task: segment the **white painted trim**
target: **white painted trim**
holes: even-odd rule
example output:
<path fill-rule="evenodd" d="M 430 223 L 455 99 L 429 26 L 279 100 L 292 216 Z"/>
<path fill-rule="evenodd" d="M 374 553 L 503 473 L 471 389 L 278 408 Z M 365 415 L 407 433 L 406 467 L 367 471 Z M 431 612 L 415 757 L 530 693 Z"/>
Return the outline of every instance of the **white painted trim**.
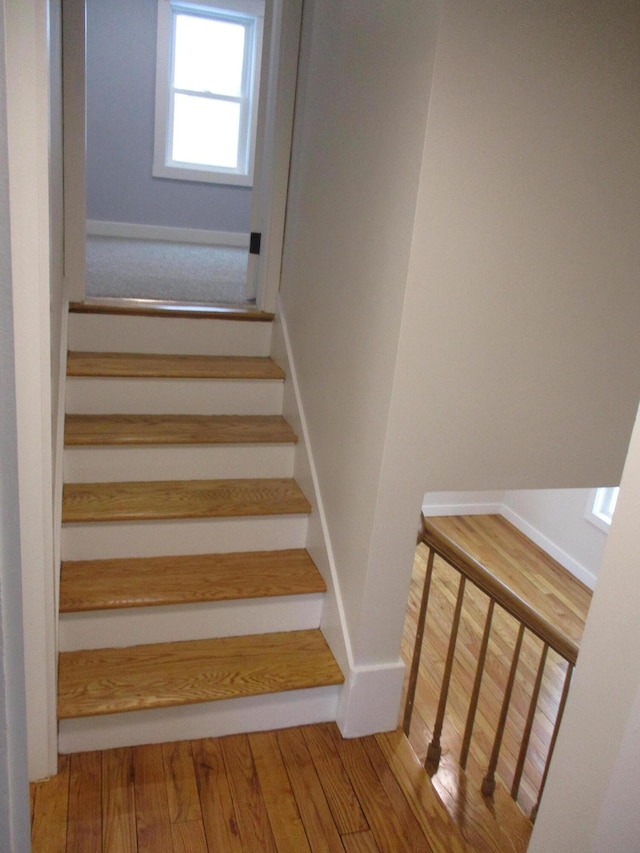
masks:
<path fill-rule="evenodd" d="M 280 302 L 273 326 L 272 356 L 286 373 L 283 414 L 298 436 L 294 469 L 294 475 L 312 505 L 310 523 L 316 517 L 319 521 L 318 536 L 308 537 L 307 546 L 327 585 L 321 628 L 338 663 L 345 674 L 354 668 L 354 662 L 336 567 L 316 468 L 310 443 L 310 439 L 284 314 Z M 327 619 L 327 611 L 333 611 L 334 618 Z"/>
<path fill-rule="evenodd" d="M 239 624 L 245 634 L 264 634 L 276 632 L 318 629 L 320 622 L 324 593 L 307 593 L 288 596 L 278 596 L 161 606 L 67 613 L 60 614 L 59 648 L 61 652 L 85 649 L 134 646 L 143 644 L 164 643 L 237 636 Z"/>
<path fill-rule="evenodd" d="M 278 301 L 292 142 L 298 60 L 302 14 L 302 0 L 273 0 L 270 27 L 265 43 L 270 40 L 268 48 L 268 68 L 263 68 L 263 80 L 260 95 L 258 130 L 256 149 L 256 167 L 253 191 L 250 231 L 262 233 L 261 255 L 250 257 L 248 288 L 249 298 L 256 297 L 258 308 L 274 313 Z"/>
<path fill-rule="evenodd" d="M 338 709 L 338 724 L 343 737 L 361 737 L 377 732 L 394 730 L 397 726 L 398 714 L 398 698 L 401 694 L 406 665 L 399 659 L 395 663 L 353 667 L 348 676 Z"/>
<path fill-rule="evenodd" d="M 425 517 L 465 515 L 496 514 L 501 514 L 504 505 L 500 503 L 436 503 L 430 503 L 424 502 L 422 508 L 422 512 Z"/>
<path fill-rule="evenodd" d="M 56 665 L 53 550 L 51 380 L 50 340 L 49 169 L 49 122 L 48 11 L 46 0 L 11 0 L 5 4 L 6 24 L 7 121 L 8 129 L 10 216 L 14 317 L 20 523 L 25 644 L 25 668 L 29 778 L 33 780 L 54 774 L 57 768 L 56 709 Z"/>
<path fill-rule="evenodd" d="M 547 537 L 507 506 L 505 504 L 499 513 L 509 521 L 519 530 L 541 548 L 568 571 L 592 590 L 595 588 L 596 576 Z"/>
<path fill-rule="evenodd" d="M 245 2 L 241 0 L 222 1 L 215 4 L 216 17 L 237 12 L 241 14 L 240 24 L 245 27 L 245 38 L 251 41 L 250 51 L 245 50 L 245 73 L 239 102 L 241 113 L 237 151 L 239 163 L 236 168 L 192 164 L 173 160 L 171 140 L 174 117 L 172 80 L 175 44 L 174 13 L 196 13 L 199 7 L 215 6 L 207 0 L 198 3 L 191 0 L 158 0 L 157 7 L 156 74 L 154 142 L 152 173 L 154 177 L 219 184 L 251 187 L 253 183 L 255 158 L 264 20 L 264 1 Z M 247 74 L 247 62 L 252 72 Z"/>
<path fill-rule="evenodd" d="M 202 229 L 191 229 L 167 226 L 92 220 L 86 220 L 86 235 L 93 236 L 161 241 L 242 248 L 249 248 L 249 235 L 244 233 L 232 232 L 213 231 Z"/>
<path fill-rule="evenodd" d="M 55 614 L 59 609 L 59 602 L 61 551 L 62 500 L 64 477 L 64 433 L 65 411 L 66 375 L 67 362 L 69 317 L 68 300 L 65 296 L 62 307 L 62 315 L 59 320 L 61 326 L 59 364 L 57 416 L 54 434 L 54 458 L 53 471 L 54 475 L 53 490 L 53 546 Z M 58 637 L 58 624 L 57 619 L 55 623 L 56 639 L 56 646 Z"/>
<path fill-rule="evenodd" d="M 278 729 L 335 720 L 339 686 L 330 686 L 224 700 L 215 702 L 79 718 L 60 721 L 60 753 L 66 753 L 170 741 L 224 736 L 232 734 Z"/>

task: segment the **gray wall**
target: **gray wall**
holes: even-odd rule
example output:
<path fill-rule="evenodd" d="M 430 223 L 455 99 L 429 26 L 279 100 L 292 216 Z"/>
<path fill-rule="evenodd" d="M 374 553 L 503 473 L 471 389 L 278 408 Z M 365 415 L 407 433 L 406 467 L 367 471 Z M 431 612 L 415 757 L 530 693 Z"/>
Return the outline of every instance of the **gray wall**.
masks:
<path fill-rule="evenodd" d="M 252 189 L 155 178 L 151 174 L 153 155 L 157 0 L 87 0 L 87 215 L 88 219 L 248 233 Z"/>
<path fill-rule="evenodd" d="M 30 827 L 27 776 L 23 648 L 20 563 L 15 386 L 13 344 L 13 327 L 8 199 L 4 43 L 4 12 L 0 4 L 0 365 L 0 545 L 0 850 L 15 853 L 24 853 L 29 850 Z"/>

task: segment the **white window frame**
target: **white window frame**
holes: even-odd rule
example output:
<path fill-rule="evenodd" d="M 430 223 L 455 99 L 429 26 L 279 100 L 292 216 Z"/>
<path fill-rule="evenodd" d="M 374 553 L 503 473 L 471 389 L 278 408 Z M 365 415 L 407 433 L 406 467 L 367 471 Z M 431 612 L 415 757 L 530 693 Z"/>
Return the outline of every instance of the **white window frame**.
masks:
<path fill-rule="evenodd" d="M 602 530 L 608 533 L 609 532 L 615 508 L 619 487 L 601 487 L 591 491 L 586 513 L 586 518 Z"/>
<path fill-rule="evenodd" d="M 264 15 L 264 0 L 199 0 L 195 3 L 188 0 L 158 0 L 158 11 L 154 155 L 152 173 L 154 177 L 242 186 L 253 186 L 254 172 Z M 183 163 L 172 159 L 171 144 L 173 116 L 173 50 L 175 34 L 174 21 L 177 13 L 197 15 L 237 21 L 246 26 L 251 37 L 246 56 L 241 105 L 242 116 L 237 168 Z"/>

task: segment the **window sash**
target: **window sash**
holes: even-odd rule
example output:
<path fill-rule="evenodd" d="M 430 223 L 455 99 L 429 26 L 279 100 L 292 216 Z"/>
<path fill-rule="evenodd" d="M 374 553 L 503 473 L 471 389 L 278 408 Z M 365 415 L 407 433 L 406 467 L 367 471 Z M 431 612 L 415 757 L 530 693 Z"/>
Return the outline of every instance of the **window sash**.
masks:
<path fill-rule="evenodd" d="M 215 5 L 206 2 L 190 3 L 177 0 L 159 0 L 158 15 L 158 62 L 156 92 L 156 118 L 153 175 L 159 177 L 171 177 L 184 180 L 194 180 L 250 186 L 253 181 L 253 174 L 259 88 L 264 4 L 258 0 L 227 0 Z M 175 86 L 176 19 L 180 15 L 238 24 L 244 28 L 244 52 L 240 95 L 236 96 Z M 173 155 L 175 102 L 178 95 L 239 104 L 237 158 L 235 167 L 197 163 L 176 159 Z"/>

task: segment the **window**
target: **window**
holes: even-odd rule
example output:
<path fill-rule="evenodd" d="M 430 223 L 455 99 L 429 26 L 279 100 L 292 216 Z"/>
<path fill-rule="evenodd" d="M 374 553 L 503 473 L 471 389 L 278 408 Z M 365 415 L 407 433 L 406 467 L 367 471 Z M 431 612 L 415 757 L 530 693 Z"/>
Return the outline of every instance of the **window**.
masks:
<path fill-rule="evenodd" d="M 606 487 L 593 490 L 587 510 L 587 518 L 603 530 L 608 531 L 610 527 L 612 518 L 615 510 L 619 489 L 618 487 Z"/>
<path fill-rule="evenodd" d="M 216 4 L 209 1 L 159 0 L 156 84 L 156 107 L 153 175 L 159 177 L 251 186 L 253 177 L 264 7 L 264 0 L 222 0 Z"/>

